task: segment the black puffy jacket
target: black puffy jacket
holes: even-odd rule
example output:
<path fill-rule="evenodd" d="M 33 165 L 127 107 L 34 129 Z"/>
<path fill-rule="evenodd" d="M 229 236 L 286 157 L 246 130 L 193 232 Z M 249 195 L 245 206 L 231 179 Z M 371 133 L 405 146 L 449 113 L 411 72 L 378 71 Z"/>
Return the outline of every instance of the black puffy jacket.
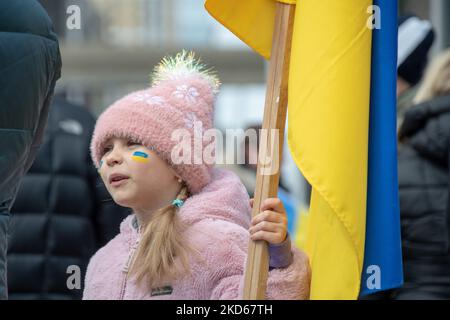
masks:
<path fill-rule="evenodd" d="M 86 109 L 69 104 L 56 96 L 51 109 L 43 144 L 37 155 L 36 159 L 22 183 L 12 210 L 11 236 L 8 254 L 8 279 L 10 299 L 81 299 L 82 288 L 70 290 L 67 285 L 68 278 L 76 273 L 69 266 L 73 265 L 80 267 L 79 284 L 83 285 L 86 266 L 91 255 L 119 232 L 119 224 L 129 212 L 129 209 L 119 207 L 112 201 L 92 163 L 89 153 L 89 144 L 96 121 Z M 76 278 L 69 278 L 69 283 L 76 286 Z"/>
<path fill-rule="evenodd" d="M 6 254 L 8 227 L 10 220 L 10 210 L 12 205 L 22 177 L 31 165 L 41 143 L 56 80 L 60 77 L 61 61 L 57 37 L 53 31 L 51 21 L 43 8 L 35 0 L 0 0 L 0 299 L 7 298 L 6 279 Z"/>
<path fill-rule="evenodd" d="M 450 299 L 450 223 L 449 186 L 450 168 L 450 97 L 440 97 L 410 108 L 407 112 L 399 134 L 402 142 L 399 146 L 399 187 L 404 274 L 404 286 L 394 291 L 392 297 L 396 299 Z"/>

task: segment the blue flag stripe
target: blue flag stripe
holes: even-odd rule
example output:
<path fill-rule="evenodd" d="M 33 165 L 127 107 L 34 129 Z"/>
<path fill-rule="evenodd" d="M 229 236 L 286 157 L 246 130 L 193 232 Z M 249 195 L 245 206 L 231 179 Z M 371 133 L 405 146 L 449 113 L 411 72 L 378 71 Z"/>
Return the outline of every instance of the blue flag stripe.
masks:
<path fill-rule="evenodd" d="M 379 9 L 381 20 L 381 29 L 373 29 L 371 83 L 368 180 L 366 231 L 365 253 L 361 281 L 361 296 L 401 286 L 403 282 L 398 191 L 397 162 L 396 117 L 397 37 L 397 0 L 374 0 L 373 4 Z M 380 281 L 376 282 L 378 276 Z"/>

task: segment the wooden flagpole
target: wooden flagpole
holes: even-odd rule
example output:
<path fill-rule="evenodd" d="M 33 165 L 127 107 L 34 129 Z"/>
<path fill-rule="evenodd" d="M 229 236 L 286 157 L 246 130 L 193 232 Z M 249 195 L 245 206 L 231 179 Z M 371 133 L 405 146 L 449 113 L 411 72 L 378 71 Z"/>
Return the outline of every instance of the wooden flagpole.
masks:
<path fill-rule="evenodd" d="M 263 200 L 269 197 L 277 197 L 280 170 L 287 108 L 289 68 L 292 34 L 295 10 L 295 5 L 276 2 L 276 13 L 268 75 L 263 122 L 261 134 L 257 168 L 256 186 L 252 213 L 252 217 L 259 213 L 259 209 Z M 254 241 L 250 239 L 248 249 L 248 254 L 245 274 L 243 300 L 265 300 L 269 263 L 267 241 Z M 266 158 L 271 160 L 270 165 L 263 165 Z"/>

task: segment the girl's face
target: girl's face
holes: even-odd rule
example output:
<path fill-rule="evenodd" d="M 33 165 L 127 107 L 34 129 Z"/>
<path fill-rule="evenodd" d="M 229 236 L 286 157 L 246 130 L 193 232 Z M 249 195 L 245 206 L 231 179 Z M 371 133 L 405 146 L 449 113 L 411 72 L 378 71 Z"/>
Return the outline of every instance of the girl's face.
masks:
<path fill-rule="evenodd" d="M 136 210 L 153 210 L 159 207 L 170 204 L 170 200 L 176 196 L 180 188 L 180 184 L 176 175 L 172 168 L 154 152 L 132 140 L 121 138 L 110 138 L 105 145 L 99 165 L 99 172 L 106 187 L 116 203 L 122 206 L 132 208 Z"/>

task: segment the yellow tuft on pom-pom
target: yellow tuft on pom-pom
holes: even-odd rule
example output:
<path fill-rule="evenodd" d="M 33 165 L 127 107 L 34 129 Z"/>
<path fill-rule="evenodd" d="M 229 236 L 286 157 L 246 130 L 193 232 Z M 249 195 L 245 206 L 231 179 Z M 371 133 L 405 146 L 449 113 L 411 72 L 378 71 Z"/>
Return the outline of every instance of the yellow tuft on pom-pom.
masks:
<path fill-rule="evenodd" d="M 192 51 L 187 51 L 183 50 L 174 56 L 165 56 L 155 68 L 151 76 L 151 86 L 155 85 L 162 81 L 169 80 L 174 80 L 182 78 L 192 74 L 198 74 L 209 83 L 214 94 L 218 93 L 220 85 L 221 84 L 215 70 L 213 68 L 209 68 L 198 59 L 195 57 L 195 53 Z"/>

